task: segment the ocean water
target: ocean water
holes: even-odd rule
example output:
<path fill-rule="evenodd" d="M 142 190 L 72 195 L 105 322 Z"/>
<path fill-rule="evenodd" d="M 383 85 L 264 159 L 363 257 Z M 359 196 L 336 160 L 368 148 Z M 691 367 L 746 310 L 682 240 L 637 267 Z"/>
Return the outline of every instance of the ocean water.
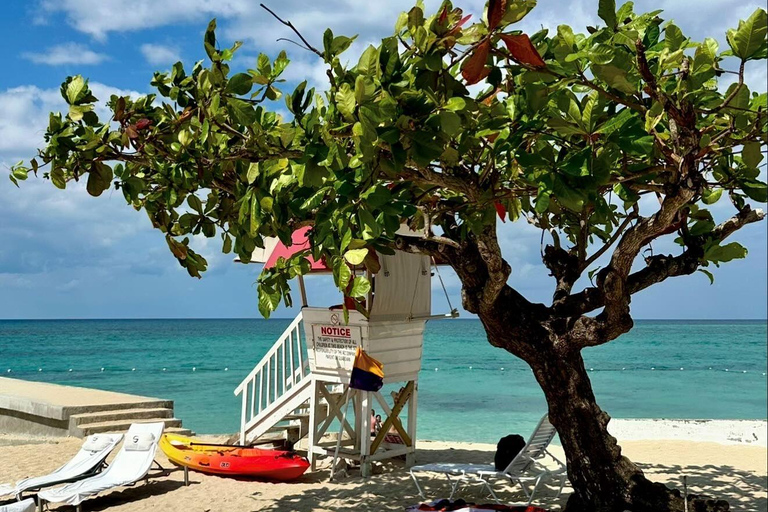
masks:
<path fill-rule="evenodd" d="M 17 378 L 103 389 L 173 399 L 184 425 L 200 433 L 232 433 L 239 429 L 240 403 L 233 390 L 273 344 L 290 319 L 244 320 L 126 320 L 0 321 L 0 374 Z M 584 354 L 599 404 L 614 418 L 681 418 L 766 419 L 767 321 L 638 321 L 633 330 L 612 343 L 586 350 Z M 495 442 L 504 434 L 530 432 L 546 409 L 543 394 L 523 362 L 487 343 L 481 324 L 475 320 L 444 320 L 427 324 L 422 371 L 420 375 L 418 437 L 422 439 Z"/>

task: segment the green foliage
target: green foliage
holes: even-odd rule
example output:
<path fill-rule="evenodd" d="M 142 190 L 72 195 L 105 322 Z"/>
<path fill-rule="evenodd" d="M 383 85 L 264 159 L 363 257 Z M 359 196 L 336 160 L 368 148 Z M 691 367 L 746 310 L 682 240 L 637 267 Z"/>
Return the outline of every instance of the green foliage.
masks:
<path fill-rule="evenodd" d="M 751 94 L 746 85 L 733 84 L 724 94 L 717 84 L 727 55 L 743 61 L 766 59 L 766 12 L 761 9 L 726 34 L 730 49 L 722 53 L 713 39 L 691 42 L 677 25 L 662 22 L 659 11 L 636 15 L 630 1 L 617 8 L 613 0 L 599 0 L 598 14 L 607 26 L 581 33 L 567 25 L 526 36 L 514 27 L 536 5 L 534 0 L 507 2 L 490 0 L 483 20 L 473 23 L 447 0 L 432 16 L 420 4 L 396 19 L 395 35 L 367 48 L 359 58 L 339 58 L 355 39 L 326 31 L 320 44 L 330 79 L 327 90 L 318 94 L 303 81 L 284 100 L 293 117 L 286 119 L 275 112 L 288 57 L 283 51 L 273 60 L 262 54 L 247 72 L 233 72 L 229 63 L 241 44 L 219 49 L 213 19 L 203 38 L 208 61 L 155 74 L 152 83 L 157 93 L 135 98 L 113 96 L 106 101 L 113 117 L 98 120 L 87 80 L 75 75 L 61 86 L 69 112 L 51 115 L 44 148 L 29 166 L 19 163 L 10 172 L 14 184 L 46 165 L 44 176 L 63 189 L 70 180 L 86 179 L 88 193 L 97 196 L 113 185 L 165 235 L 170 251 L 190 274 L 198 277 L 208 264 L 189 247 L 189 235 L 221 236 L 223 252 L 233 252 L 246 263 L 265 237 L 275 236 L 288 243 L 295 228 L 312 223 L 311 248 L 266 270 L 259 279 L 259 309 L 266 317 L 282 302 L 291 305 L 289 279 L 309 271 L 308 255 L 331 264 L 336 284 L 350 296 L 361 300 L 371 290 L 369 281 L 350 272 L 350 265 L 378 269 L 374 251 L 391 252 L 400 224 L 434 226 L 458 244 L 485 231 L 500 218 L 527 219 L 582 255 L 592 244 L 609 243 L 644 195 L 693 186 L 691 206 L 713 204 L 725 193 L 736 206 L 766 199 L 766 185 L 758 179 L 766 130 L 766 94 Z M 720 263 L 746 255 L 742 247 L 709 241 L 701 263 Z M 681 244 L 701 243 L 715 225 L 700 212 Z M 697 172 L 683 178 L 669 160 L 680 155 L 695 155 Z M 687 112 L 694 116 L 694 129 L 683 132 L 678 118 Z M 468 84 L 481 84 L 479 92 L 469 92 Z"/>

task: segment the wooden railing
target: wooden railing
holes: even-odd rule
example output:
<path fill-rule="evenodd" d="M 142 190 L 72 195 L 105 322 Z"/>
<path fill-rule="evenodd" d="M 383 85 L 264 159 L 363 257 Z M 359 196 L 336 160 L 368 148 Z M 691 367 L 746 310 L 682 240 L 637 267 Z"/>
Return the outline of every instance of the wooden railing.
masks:
<path fill-rule="evenodd" d="M 245 438 L 249 425 L 253 424 L 261 413 L 280 400 L 280 398 L 293 389 L 309 375 L 309 368 L 302 324 L 302 316 L 300 312 L 264 357 L 234 391 L 235 396 L 241 395 L 242 399 L 240 438 L 241 445 L 245 443 Z"/>

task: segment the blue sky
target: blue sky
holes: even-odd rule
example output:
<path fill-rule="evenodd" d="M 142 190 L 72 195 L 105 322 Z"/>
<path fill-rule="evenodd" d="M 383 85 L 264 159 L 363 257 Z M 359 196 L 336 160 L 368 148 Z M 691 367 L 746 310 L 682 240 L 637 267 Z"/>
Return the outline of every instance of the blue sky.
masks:
<path fill-rule="evenodd" d="M 293 61 L 286 73 L 291 83 L 305 79 L 322 87 L 323 68 L 314 56 L 276 38 L 292 35 L 263 11 L 255 0 L 6 0 L 0 7 L 0 31 L 4 36 L 0 51 L 0 278 L 0 318 L 258 317 L 255 283 L 261 266 L 233 264 L 230 257 L 220 253 L 217 242 L 195 239 L 196 246 L 208 259 L 211 267 L 202 280 L 191 279 L 168 252 L 162 235 L 152 229 L 145 215 L 126 206 L 120 193 L 91 198 L 77 185 L 63 193 L 42 180 L 29 179 L 18 191 L 5 176 L 10 163 L 31 158 L 41 143 L 49 111 L 63 108 L 57 88 L 67 75 L 84 74 L 100 101 L 115 93 L 147 93 L 153 70 L 167 69 L 179 58 L 189 65 L 204 56 L 201 41 L 208 19 L 218 17 L 222 44 L 241 39 L 245 43 L 234 65 L 250 68 L 260 50 L 273 55 L 285 48 Z M 716 281 L 712 286 L 703 274 L 671 280 L 635 296 L 632 305 L 635 318 L 766 318 L 766 223 L 746 227 L 734 238 L 749 247 L 749 257 L 714 270 Z M 357 0 L 331 0 L 320 2 L 283 0 L 266 3 L 301 29 L 310 41 L 320 43 L 322 31 L 329 26 L 338 34 L 361 34 L 349 54 L 352 59 L 366 44 L 388 34 L 400 10 L 408 10 L 412 1 L 364 2 Z M 635 2 L 637 10 L 665 9 L 664 19 L 675 19 L 686 35 L 699 39 L 712 35 L 724 45 L 724 31 L 752 12 L 761 2 L 738 0 L 645 0 Z M 514 270 L 509 282 L 532 300 L 547 302 L 553 289 L 539 258 L 540 233 L 523 222 L 500 226 L 503 251 Z M 567 23 L 579 29 L 598 23 L 596 1 L 542 1 L 520 28 L 530 31 Z M 310 301 L 321 306 L 339 301 L 328 281 L 316 277 L 309 282 Z M 763 63 L 748 69 L 747 81 L 754 90 L 766 90 L 766 71 Z M 458 281 L 447 268 L 443 273 L 454 305 L 460 304 Z M 731 213 L 723 200 L 715 209 L 720 218 Z M 465 10 L 477 13 L 481 3 L 467 0 Z M 446 300 L 435 292 L 434 309 L 441 310 Z M 660 243 L 655 252 L 673 252 L 672 245 Z M 426 2 L 434 10 L 437 1 Z"/>

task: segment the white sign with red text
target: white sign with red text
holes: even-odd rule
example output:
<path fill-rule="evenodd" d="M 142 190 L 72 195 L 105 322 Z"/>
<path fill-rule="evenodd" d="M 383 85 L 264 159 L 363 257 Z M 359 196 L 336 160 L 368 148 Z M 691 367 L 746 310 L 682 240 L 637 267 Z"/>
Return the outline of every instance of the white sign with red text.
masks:
<path fill-rule="evenodd" d="M 360 326 L 322 325 L 312 325 L 315 366 L 321 368 L 343 368 L 351 371 L 357 347 L 361 345 L 362 339 Z"/>

